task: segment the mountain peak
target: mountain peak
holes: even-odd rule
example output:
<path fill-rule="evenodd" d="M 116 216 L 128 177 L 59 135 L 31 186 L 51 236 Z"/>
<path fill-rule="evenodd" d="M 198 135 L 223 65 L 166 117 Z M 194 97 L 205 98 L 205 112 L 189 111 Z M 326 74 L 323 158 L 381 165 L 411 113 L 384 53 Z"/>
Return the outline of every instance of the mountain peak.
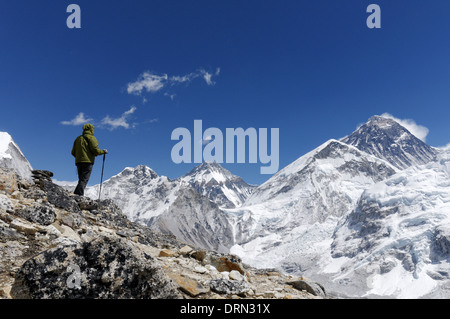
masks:
<path fill-rule="evenodd" d="M 191 185 L 197 192 L 207 197 L 212 201 L 216 203 L 221 207 L 226 208 L 232 208 L 239 207 L 251 193 L 255 187 L 246 183 L 242 178 L 233 174 L 218 163 L 214 162 L 204 162 L 195 168 L 179 179 Z"/>
<path fill-rule="evenodd" d="M 203 162 L 203 163 L 195 167 L 188 173 L 183 177 L 192 177 L 196 179 L 201 179 L 204 181 L 208 182 L 212 179 L 219 183 L 224 182 L 228 179 L 235 177 L 233 174 L 224 168 L 218 163 L 214 162 Z"/>
<path fill-rule="evenodd" d="M 435 150 L 415 136 L 399 123 L 392 119 L 380 116 L 372 116 L 366 123 L 362 125 L 354 132 L 350 135 L 340 140 L 347 144 L 354 146 L 360 150 L 377 157 L 386 160 L 397 168 L 402 169 L 415 165 L 421 165 L 427 163 L 435 158 L 437 154 Z"/>
<path fill-rule="evenodd" d="M 139 165 L 136 167 L 126 167 L 119 175 L 127 176 L 129 175 L 133 175 L 137 177 L 138 178 L 148 178 L 153 179 L 158 177 L 157 173 L 149 167 L 145 165 Z"/>
<path fill-rule="evenodd" d="M 393 125 L 400 125 L 399 123 L 394 120 L 393 119 L 377 115 L 375 115 L 370 118 L 369 119 L 366 124 L 378 125 L 379 126 L 382 128 L 386 128 Z"/>
<path fill-rule="evenodd" d="M 22 177 L 28 180 L 31 180 L 31 172 L 32 168 L 30 164 L 22 152 L 19 147 L 14 141 L 10 134 L 6 132 L 0 132 L 0 168 L 12 170 Z"/>

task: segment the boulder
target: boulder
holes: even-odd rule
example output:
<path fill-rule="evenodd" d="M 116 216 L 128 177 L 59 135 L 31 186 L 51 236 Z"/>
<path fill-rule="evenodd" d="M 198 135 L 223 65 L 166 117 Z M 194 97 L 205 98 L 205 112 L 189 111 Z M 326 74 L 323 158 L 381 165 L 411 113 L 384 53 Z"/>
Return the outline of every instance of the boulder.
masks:
<path fill-rule="evenodd" d="M 63 209 L 70 212 L 75 212 L 79 213 L 81 210 L 77 202 L 60 186 L 55 184 L 50 181 L 46 180 L 41 180 L 40 186 L 42 190 L 46 193 L 48 202 L 59 208 Z"/>
<path fill-rule="evenodd" d="M 315 282 L 313 282 L 302 280 L 297 280 L 299 281 L 289 282 L 290 286 L 291 285 L 296 289 L 298 290 L 305 291 L 315 296 L 317 296 L 325 298 L 326 296 L 325 290 L 323 286 Z"/>
<path fill-rule="evenodd" d="M 187 276 L 181 275 L 182 274 L 169 273 L 169 276 L 179 288 L 182 291 L 186 293 L 190 296 L 192 297 L 196 297 L 201 294 L 204 294 L 209 292 L 209 287 L 206 287 L 201 284 L 197 281 Z"/>
<path fill-rule="evenodd" d="M 249 285 L 246 281 L 232 280 L 222 278 L 220 279 L 215 279 L 210 281 L 210 286 L 213 291 L 220 294 L 235 295 L 241 295 L 249 291 L 250 290 L 250 286 Z"/>
<path fill-rule="evenodd" d="M 37 223 L 41 225 L 45 226 L 49 225 L 53 223 L 56 217 L 56 213 L 51 207 L 41 204 L 36 204 L 31 207 L 26 207 L 25 209 L 19 210 L 19 215 L 23 218 L 30 222 Z"/>
<path fill-rule="evenodd" d="M 18 272 L 11 293 L 12 297 L 18 299 L 118 299 L 151 299 L 156 298 L 171 299 L 180 297 L 179 293 L 168 277 L 161 271 L 161 267 L 157 260 L 139 250 L 129 242 L 120 239 L 104 236 L 91 242 L 72 245 L 60 246 L 46 251 L 26 261 Z"/>

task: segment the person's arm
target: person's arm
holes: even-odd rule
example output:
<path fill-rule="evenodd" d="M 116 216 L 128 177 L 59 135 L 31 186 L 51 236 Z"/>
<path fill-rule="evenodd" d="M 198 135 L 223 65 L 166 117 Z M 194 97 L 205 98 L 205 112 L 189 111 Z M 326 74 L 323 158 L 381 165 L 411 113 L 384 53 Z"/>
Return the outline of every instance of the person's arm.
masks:
<path fill-rule="evenodd" d="M 76 139 L 73 144 L 73 147 L 71 153 L 73 157 L 76 157 L 76 150 L 75 152 L 76 148 L 76 145 L 77 139 Z"/>
<path fill-rule="evenodd" d="M 105 154 L 107 153 L 106 150 L 100 150 L 98 141 L 94 136 L 90 136 L 86 139 L 88 139 L 88 145 L 90 152 L 96 156 Z"/>

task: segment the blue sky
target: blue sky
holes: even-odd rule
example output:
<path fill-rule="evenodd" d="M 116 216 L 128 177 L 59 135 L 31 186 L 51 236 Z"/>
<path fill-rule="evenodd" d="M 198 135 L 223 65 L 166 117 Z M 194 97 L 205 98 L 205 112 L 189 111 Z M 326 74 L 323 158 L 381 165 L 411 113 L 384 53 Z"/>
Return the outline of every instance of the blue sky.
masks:
<path fill-rule="evenodd" d="M 426 140 L 432 147 L 450 144 L 448 125 L 450 114 L 450 2 L 446 0 L 381 1 L 343 0 L 304 1 L 300 0 L 268 1 L 246 0 L 183 0 L 39 1 L 0 1 L 0 130 L 9 132 L 35 168 L 52 170 L 57 180 L 77 180 L 75 166 L 70 152 L 73 141 L 82 131 L 77 119 L 93 121 L 100 147 L 109 149 L 105 171 L 106 179 L 128 166 L 147 165 L 159 174 L 175 178 L 185 174 L 197 164 L 173 164 L 170 151 L 177 142 L 170 139 L 174 128 L 185 127 L 193 132 L 194 120 L 201 119 L 204 127 L 231 128 L 280 128 L 280 169 L 327 140 L 346 136 L 373 115 L 387 113 L 401 119 L 410 119 L 430 130 Z M 253 184 L 260 184 L 271 176 L 260 174 L 261 163 L 253 164 L 223 164 L 226 168 Z M 366 8 L 371 2 L 381 6 L 382 29 L 368 29 Z M 81 7 L 81 29 L 68 29 L 66 8 L 73 2 Z M 99 158 L 89 185 L 100 182 L 101 162 Z"/>

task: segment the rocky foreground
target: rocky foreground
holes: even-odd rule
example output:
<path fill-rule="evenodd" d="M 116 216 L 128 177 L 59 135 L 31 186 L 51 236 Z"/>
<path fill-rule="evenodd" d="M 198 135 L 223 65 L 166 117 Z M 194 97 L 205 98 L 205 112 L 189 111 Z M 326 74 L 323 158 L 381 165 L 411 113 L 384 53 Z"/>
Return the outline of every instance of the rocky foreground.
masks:
<path fill-rule="evenodd" d="M 182 298 L 189 299 L 298 299 L 327 298 L 325 290 L 320 284 L 296 277 L 284 275 L 272 269 L 256 269 L 243 264 L 236 256 L 222 254 L 193 247 L 179 241 L 173 236 L 157 233 L 142 225 L 131 222 L 111 200 L 96 201 L 70 193 L 51 181 L 52 173 L 47 171 L 33 171 L 33 182 L 21 179 L 13 172 L 0 170 L 0 299 L 46 299 L 75 298 L 178 299 Z"/>

